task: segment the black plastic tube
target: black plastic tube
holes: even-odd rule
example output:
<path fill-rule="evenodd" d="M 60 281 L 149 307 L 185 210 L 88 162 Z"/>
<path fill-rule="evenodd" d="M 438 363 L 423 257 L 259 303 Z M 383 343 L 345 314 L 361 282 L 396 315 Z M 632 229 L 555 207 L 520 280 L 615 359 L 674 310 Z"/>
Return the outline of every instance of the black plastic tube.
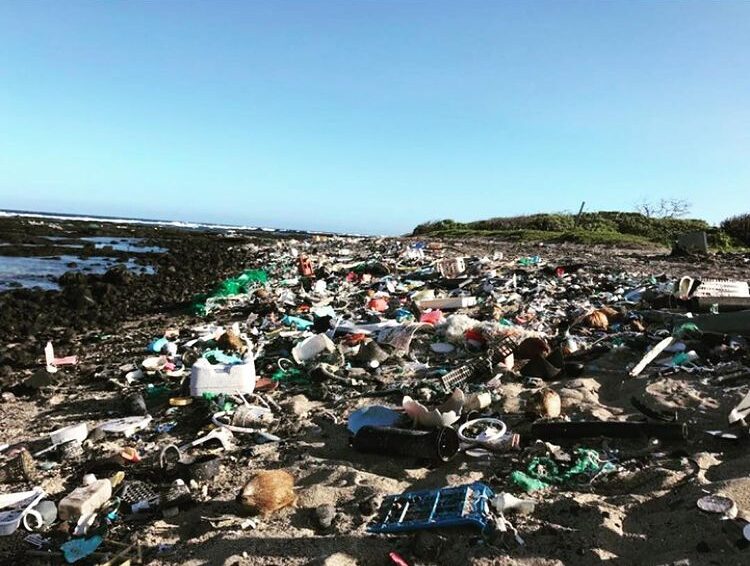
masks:
<path fill-rule="evenodd" d="M 459 448 L 459 439 L 455 430 L 449 427 L 445 427 L 429 431 L 403 429 L 392 427 L 382 427 L 366 425 L 360 428 L 355 435 L 352 443 L 355 449 L 362 452 L 372 453 L 389 456 L 395 456 L 412 457 L 446 462 L 455 456 Z"/>
<path fill-rule="evenodd" d="M 694 297 L 690 299 L 691 309 L 696 312 L 709 312 L 714 305 L 718 305 L 719 312 L 726 312 L 750 310 L 750 297 Z"/>
<path fill-rule="evenodd" d="M 622 438 L 638 438 L 642 437 L 655 438 L 666 440 L 681 440 L 687 438 L 688 429 L 685 423 L 601 421 L 580 421 L 578 422 L 546 422 L 534 423 L 531 428 L 531 434 L 534 438 L 543 439 L 549 439 L 562 438 L 573 439 L 599 437 Z"/>

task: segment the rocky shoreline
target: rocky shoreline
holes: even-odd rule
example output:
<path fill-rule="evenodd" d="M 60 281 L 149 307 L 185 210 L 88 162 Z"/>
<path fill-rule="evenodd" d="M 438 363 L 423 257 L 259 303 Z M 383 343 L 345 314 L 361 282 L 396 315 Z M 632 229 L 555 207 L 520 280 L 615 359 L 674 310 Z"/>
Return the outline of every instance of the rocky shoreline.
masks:
<path fill-rule="evenodd" d="M 286 235 L 226 235 L 210 232 L 134 225 L 123 226 L 74 221 L 47 223 L 18 218 L 0 218 L 0 241 L 10 244 L 2 248 L 3 255 L 20 256 L 32 253 L 36 256 L 53 257 L 71 253 L 69 249 L 49 243 L 46 237 L 53 233 L 74 240 L 81 237 L 102 235 L 142 239 L 148 245 L 166 248 L 164 253 L 132 254 L 87 246 L 76 253 L 82 258 L 106 255 L 123 261 L 134 256 L 137 263 L 154 267 L 154 275 L 135 273 L 118 264 L 101 275 L 72 271 L 59 278 L 60 291 L 17 289 L 0 293 L 0 344 L 21 342 L 15 349 L 0 356 L 0 372 L 8 373 L 7 365 L 16 370 L 32 367 L 39 353 L 36 345 L 52 339 L 68 346 L 74 333 L 88 330 L 116 331 L 120 324 L 156 314 L 175 315 L 185 312 L 194 295 L 206 292 L 217 282 L 240 271 L 246 258 L 241 250 L 242 246 L 255 241 L 270 242 L 290 237 Z M 25 343 L 34 344 L 31 350 L 25 349 Z M 25 247 L 30 243 L 36 244 L 33 248 Z"/>

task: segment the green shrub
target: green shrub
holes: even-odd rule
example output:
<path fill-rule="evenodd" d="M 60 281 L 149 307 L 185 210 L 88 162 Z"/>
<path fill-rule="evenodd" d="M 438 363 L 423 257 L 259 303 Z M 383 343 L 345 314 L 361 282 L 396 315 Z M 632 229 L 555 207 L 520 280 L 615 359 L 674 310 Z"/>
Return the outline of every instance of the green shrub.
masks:
<path fill-rule="evenodd" d="M 740 242 L 744 245 L 750 246 L 750 213 L 745 213 L 728 218 L 721 222 L 720 226 L 723 231 Z"/>
<path fill-rule="evenodd" d="M 651 218 L 635 212 L 602 211 L 584 213 L 579 216 L 565 213 L 537 214 L 509 217 L 498 217 L 465 223 L 446 220 L 427 222 L 416 227 L 412 235 L 440 234 L 445 235 L 496 235 L 506 237 L 519 234 L 544 233 L 553 238 L 566 238 L 581 241 L 597 242 L 616 241 L 618 236 L 627 236 L 620 241 L 630 241 L 634 243 L 646 241 L 669 245 L 682 233 L 692 231 L 710 231 L 711 227 L 705 221 L 696 219 Z M 583 233 L 589 234 L 584 239 Z"/>
<path fill-rule="evenodd" d="M 729 251 L 736 247 L 739 243 L 726 232 L 719 228 L 713 228 L 707 232 L 707 238 L 709 246 L 720 251 Z"/>
<path fill-rule="evenodd" d="M 417 236 L 417 235 L 428 234 L 447 230 L 462 225 L 450 219 L 445 219 L 443 220 L 435 220 L 426 222 L 417 226 L 413 231 L 412 235 Z"/>
<path fill-rule="evenodd" d="M 527 215 L 511 217 L 499 217 L 467 223 L 468 228 L 479 230 L 530 230 L 553 231 L 562 231 L 574 228 L 574 220 L 572 216 L 563 214 L 535 214 L 533 215 Z"/>

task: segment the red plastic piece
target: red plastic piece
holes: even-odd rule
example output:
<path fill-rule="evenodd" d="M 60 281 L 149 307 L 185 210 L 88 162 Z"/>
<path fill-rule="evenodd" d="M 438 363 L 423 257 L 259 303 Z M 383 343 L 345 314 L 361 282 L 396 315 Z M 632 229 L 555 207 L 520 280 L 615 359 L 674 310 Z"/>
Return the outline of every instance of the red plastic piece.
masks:
<path fill-rule="evenodd" d="M 443 317 L 442 311 L 438 309 L 422 314 L 420 318 L 420 322 L 434 325 L 440 322 Z"/>
<path fill-rule="evenodd" d="M 299 257 L 298 266 L 299 274 L 306 277 L 310 277 L 314 275 L 314 272 L 311 261 L 308 257 L 303 255 Z"/>
<path fill-rule="evenodd" d="M 369 309 L 379 312 L 384 312 L 388 310 L 388 303 L 386 299 L 382 298 L 374 298 L 369 301 L 368 306 Z"/>

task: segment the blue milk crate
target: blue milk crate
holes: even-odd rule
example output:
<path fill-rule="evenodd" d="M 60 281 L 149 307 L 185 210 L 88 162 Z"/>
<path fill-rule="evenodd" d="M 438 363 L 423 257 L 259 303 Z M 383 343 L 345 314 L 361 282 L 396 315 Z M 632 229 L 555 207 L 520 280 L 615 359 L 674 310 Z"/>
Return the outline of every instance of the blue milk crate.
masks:
<path fill-rule="evenodd" d="M 424 490 L 389 496 L 383 500 L 378 519 L 367 529 L 372 533 L 391 533 L 430 528 L 437 528 L 457 526 L 477 526 L 484 531 L 491 517 L 489 505 L 489 501 L 494 495 L 491 489 L 480 481 L 465 485 L 432 490 Z"/>

